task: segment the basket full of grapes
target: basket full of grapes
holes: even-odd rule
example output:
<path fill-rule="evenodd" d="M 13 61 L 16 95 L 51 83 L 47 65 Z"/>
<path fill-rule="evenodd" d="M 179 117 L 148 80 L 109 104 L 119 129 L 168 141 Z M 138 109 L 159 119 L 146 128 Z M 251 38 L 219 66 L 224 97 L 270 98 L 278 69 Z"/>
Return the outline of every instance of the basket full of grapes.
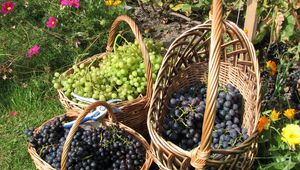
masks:
<path fill-rule="evenodd" d="M 72 67 L 62 74 L 56 73 L 53 81 L 55 89 L 58 89 L 59 99 L 65 108 L 82 111 L 87 105 L 87 104 L 80 101 L 74 96 L 78 96 L 94 100 L 107 101 L 113 99 L 120 99 L 123 101 L 114 105 L 122 110 L 123 114 L 116 115 L 118 120 L 143 134 L 145 134 L 147 130 L 146 125 L 146 117 L 152 90 L 152 81 L 156 79 L 156 76 L 163 58 L 161 54 L 162 44 L 149 39 L 143 40 L 140 32 L 137 26 L 133 20 L 127 16 L 119 16 L 113 23 L 109 35 L 107 46 L 107 52 L 95 55 L 72 66 Z M 135 43 L 129 42 L 120 34 L 116 35 L 118 26 L 122 22 L 126 22 L 130 27 L 136 39 Z M 118 36 L 127 42 L 122 45 L 117 45 Z"/>
<path fill-rule="evenodd" d="M 149 150 L 149 146 L 147 142 L 142 136 L 132 129 L 116 121 L 115 117 L 110 106 L 107 103 L 99 101 L 88 106 L 84 112 L 78 116 L 70 129 L 64 127 L 64 123 L 69 121 L 75 117 L 68 114 L 66 114 L 52 118 L 36 129 L 29 129 L 25 132 L 29 137 L 28 151 L 37 168 L 41 170 L 52 170 L 56 169 L 67 170 L 74 170 L 78 169 L 91 170 L 122 170 L 120 169 L 133 170 L 147 169 L 151 166 L 152 160 Z M 108 117 L 100 118 L 100 121 L 92 121 L 84 123 L 81 123 L 87 114 L 98 106 L 104 106 L 108 111 Z"/>
<path fill-rule="evenodd" d="M 221 21 L 221 1 L 213 0 L 213 11 L 213 20 L 194 27 L 180 35 L 170 46 L 162 64 L 155 84 L 148 114 L 147 125 L 152 142 L 150 148 L 156 163 L 163 169 L 180 170 L 191 169 L 226 169 L 242 170 L 250 169 L 257 151 L 257 141 L 258 135 L 256 127 L 259 119 L 260 101 L 260 91 L 261 87 L 258 63 L 253 46 L 243 31 L 236 25 L 229 21 Z"/>

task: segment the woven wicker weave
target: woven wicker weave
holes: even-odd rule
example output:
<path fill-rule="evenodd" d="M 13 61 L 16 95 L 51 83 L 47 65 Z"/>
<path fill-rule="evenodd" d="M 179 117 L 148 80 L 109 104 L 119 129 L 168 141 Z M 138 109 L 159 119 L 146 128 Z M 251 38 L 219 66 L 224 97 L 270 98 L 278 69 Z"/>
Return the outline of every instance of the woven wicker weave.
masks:
<path fill-rule="evenodd" d="M 121 123 L 117 122 L 117 121 L 113 113 L 111 108 L 107 103 L 98 101 L 88 106 L 84 111 L 76 120 L 69 133 L 64 144 L 61 161 L 61 170 L 65 170 L 67 169 L 66 165 L 68 153 L 74 134 L 75 135 L 80 123 L 83 119 L 88 113 L 96 108 L 96 107 L 101 105 L 106 107 L 108 109 L 108 113 L 109 113 L 108 119 L 104 119 L 104 118 L 100 120 L 105 126 L 111 125 L 115 125 L 123 129 L 127 132 L 133 136 L 142 144 L 146 151 L 146 156 L 145 161 L 141 169 L 142 170 L 148 170 L 152 163 L 152 157 L 149 150 L 149 145 L 145 139 L 142 136 L 132 129 Z M 37 169 L 44 170 L 55 170 L 54 168 L 42 159 L 41 158 L 37 153 L 35 148 L 29 142 L 28 147 L 28 151 Z M 39 133 L 40 129 L 44 126 L 43 125 L 53 120 L 58 117 L 62 117 L 64 115 L 61 115 L 56 117 L 49 120 L 35 130 L 35 133 Z M 70 112 L 66 115 L 70 116 L 79 115 L 77 114 L 73 114 L 76 112 Z"/>
<path fill-rule="evenodd" d="M 155 85 L 148 114 L 147 125 L 152 142 L 150 148 L 155 162 L 159 165 L 160 169 L 189 169 L 189 167 L 193 167 L 197 169 L 204 169 L 208 167 L 214 167 L 217 169 L 230 169 L 235 170 L 239 169 L 243 170 L 251 168 L 253 162 L 253 158 L 257 152 L 257 134 L 256 127 L 260 113 L 259 113 L 261 101 L 260 94 L 261 86 L 259 68 L 254 48 L 243 31 L 238 26 L 231 22 L 221 20 L 222 16 L 221 0 L 213 0 L 213 11 L 212 22 L 207 22 L 197 26 L 185 32 L 181 35 L 171 44 L 160 69 Z M 162 120 L 167 112 L 168 101 L 173 93 L 178 90 L 200 82 L 207 83 L 206 105 L 200 146 L 197 147 L 190 151 L 184 150 L 171 142 L 164 139 L 160 134 L 162 127 Z M 216 100 L 218 93 L 218 85 L 224 86 L 228 83 L 234 85 L 241 93 L 243 97 L 243 119 L 242 126 L 248 129 L 249 138 L 240 145 L 231 149 L 215 149 L 211 148 L 211 136 L 216 113 Z"/>
<path fill-rule="evenodd" d="M 151 65 L 150 61 L 149 54 L 143 41 L 142 36 L 139 30 L 137 25 L 135 23 L 130 17 L 122 15 L 116 18 L 111 27 L 107 44 L 107 52 L 95 55 L 77 64 L 78 66 L 82 63 L 87 64 L 92 62 L 96 60 L 100 60 L 111 52 L 112 52 L 112 47 L 116 36 L 116 32 L 119 25 L 123 21 L 127 23 L 130 27 L 140 47 L 144 61 L 146 71 L 147 87 L 146 94 L 145 96 L 141 96 L 131 101 L 124 101 L 114 105 L 118 107 L 122 110 L 123 114 L 117 114 L 117 120 L 130 127 L 137 131 L 143 135 L 148 134 L 146 124 L 147 113 L 149 106 L 149 102 L 151 98 L 152 88 L 152 82 Z M 62 89 L 58 90 L 59 95 L 59 99 L 62 104 L 65 108 L 74 110 L 81 111 L 88 105 L 84 104 L 81 104 L 74 102 L 67 97 L 64 93 Z M 73 73 L 73 69 L 71 68 L 65 72 L 67 75 Z"/>

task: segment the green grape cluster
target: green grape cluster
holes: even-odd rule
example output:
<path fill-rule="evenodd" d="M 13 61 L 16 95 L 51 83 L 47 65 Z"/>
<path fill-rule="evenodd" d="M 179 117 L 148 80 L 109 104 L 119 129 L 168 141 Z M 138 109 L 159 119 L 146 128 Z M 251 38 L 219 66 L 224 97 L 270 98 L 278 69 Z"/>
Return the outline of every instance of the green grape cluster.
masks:
<path fill-rule="evenodd" d="M 76 99 L 72 97 L 71 93 L 73 92 L 81 96 L 103 101 L 110 99 L 119 98 L 123 100 L 132 100 L 136 98 L 140 95 L 145 95 L 147 82 L 145 70 L 145 66 L 139 46 L 137 42 L 133 43 L 128 43 L 118 47 L 111 53 L 105 56 L 103 59 L 97 60 L 87 64 L 73 65 L 73 73 L 68 75 L 64 73 L 60 74 L 56 72 L 54 76 L 53 82 L 55 89 L 62 89 L 66 96 L 76 102 Z M 155 42 L 151 39 L 144 39 L 149 53 L 152 70 L 152 79 L 154 83 L 163 58 L 161 54 L 162 47 L 162 43 Z"/>

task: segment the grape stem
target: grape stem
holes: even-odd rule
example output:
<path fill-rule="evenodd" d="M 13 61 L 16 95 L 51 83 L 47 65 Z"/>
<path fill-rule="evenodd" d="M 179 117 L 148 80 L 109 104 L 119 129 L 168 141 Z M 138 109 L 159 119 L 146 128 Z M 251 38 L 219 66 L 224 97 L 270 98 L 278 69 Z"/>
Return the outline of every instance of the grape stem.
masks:
<path fill-rule="evenodd" d="M 117 41 L 119 38 L 122 38 L 128 45 L 129 43 L 125 37 L 120 34 L 118 34 L 115 39 L 114 42 L 113 46 L 113 50 L 116 51 L 117 46 L 119 47 L 118 43 L 117 45 Z"/>

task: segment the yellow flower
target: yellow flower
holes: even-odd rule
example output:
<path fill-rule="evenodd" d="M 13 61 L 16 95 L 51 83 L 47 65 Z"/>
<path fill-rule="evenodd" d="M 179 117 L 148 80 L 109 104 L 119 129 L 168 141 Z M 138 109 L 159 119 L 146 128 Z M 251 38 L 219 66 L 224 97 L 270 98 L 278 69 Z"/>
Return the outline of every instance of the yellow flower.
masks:
<path fill-rule="evenodd" d="M 259 121 L 257 127 L 258 132 L 260 133 L 264 130 L 262 129 L 266 129 L 268 124 L 269 124 L 269 120 L 266 116 L 262 116 Z"/>
<path fill-rule="evenodd" d="M 121 4 L 123 2 L 120 0 L 105 0 L 105 5 L 108 6 L 117 6 Z"/>
<path fill-rule="evenodd" d="M 276 111 L 274 108 L 271 113 L 270 118 L 273 122 L 277 121 L 279 119 L 279 115 L 282 113 Z"/>
<path fill-rule="evenodd" d="M 114 1 L 115 0 L 105 0 L 105 5 L 108 6 L 112 6 Z"/>
<path fill-rule="evenodd" d="M 246 28 L 244 28 L 244 31 L 247 36 L 248 36 L 248 29 Z"/>
<path fill-rule="evenodd" d="M 300 144 L 300 126 L 295 124 L 289 124 L 287 125 L 282 130 L 282 137 L 281 139 L 288 144 L 289 144 L 292 150 L 295 150 L 295 146 L 296 144 Z"/>
<path fill-rule="evenodd" d="M 294 109 L 288 109 L 284 111 L 284 115 L 289 119 L 294 119 L 296 112 L 296 110 Z"/>
<path fill-rule="evenodd" d="M 269 74 L 273 76 L 276 74 L 277 70 L 277 64 L 273 61 L 270 60 L 266 62 L 266 66 L 269 70 Z"/>
<path fill-rule="evenodd" d="M 113 6 L 117 6 L 121 4 L 123 2 L 120 0 L 115 0 L 113 4 Z"/>

